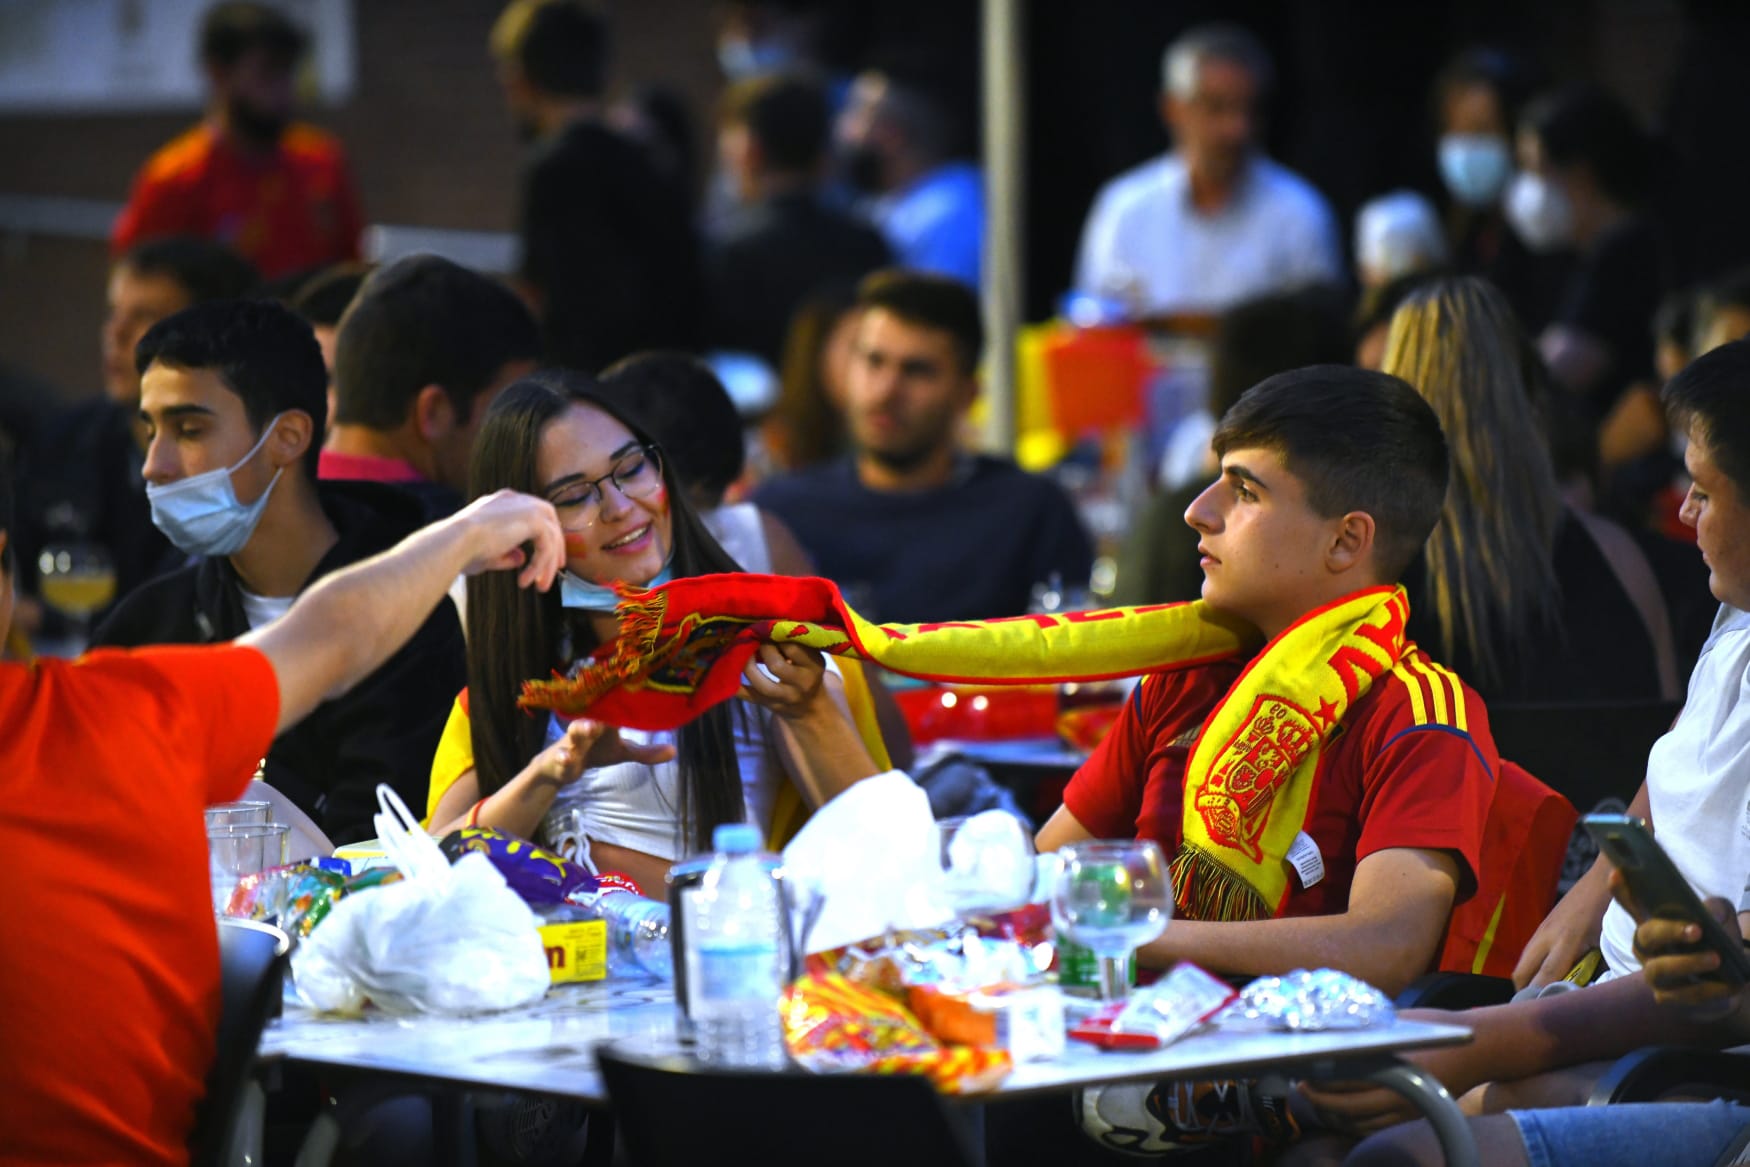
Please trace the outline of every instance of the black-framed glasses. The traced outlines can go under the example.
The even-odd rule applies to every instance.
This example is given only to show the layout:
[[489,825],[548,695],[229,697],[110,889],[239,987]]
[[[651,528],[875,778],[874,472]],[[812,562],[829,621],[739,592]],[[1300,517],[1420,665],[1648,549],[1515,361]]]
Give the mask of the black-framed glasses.
[[661,452],[657,445],[640,445],[620,456],[606,475],[593,479],[571,481],[548,498],[559,513],[562,525],[571,528],[592,525],[599,517],[604,498],[604,485],[610,483],[623,496],[630,499],[647,499],[658,493],[663,487]]

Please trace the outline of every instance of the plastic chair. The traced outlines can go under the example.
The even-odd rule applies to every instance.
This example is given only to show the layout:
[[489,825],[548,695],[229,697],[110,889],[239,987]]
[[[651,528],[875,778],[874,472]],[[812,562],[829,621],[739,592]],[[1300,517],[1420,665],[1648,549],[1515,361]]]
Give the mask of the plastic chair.
[[279,1011],[284,974],[289,961],[290,939],[278,928],[249,920],[222,918],[218,922],[221,969],[221,1011],[215,1058],[207,1076],[206,1093],[197,1110],[195,1125],[189,1141],[193,1167],[259,1161],[263,1095],[249,1072],[255,1060],[261,1035],[269,1019]]
[[826,1161],[837,1167],[893,1167],[894,1163],[973,1164],[972,1144],[926,1079],[914,1076],[820,1075],[800,1072],[770,1073],[705,1070],[681,1056],[650,1056],[605,1046],[596,1053],[625,1148],[636,1167],[679,1167],[708,1162],[758,1163],[765,1167],[816,1167]]

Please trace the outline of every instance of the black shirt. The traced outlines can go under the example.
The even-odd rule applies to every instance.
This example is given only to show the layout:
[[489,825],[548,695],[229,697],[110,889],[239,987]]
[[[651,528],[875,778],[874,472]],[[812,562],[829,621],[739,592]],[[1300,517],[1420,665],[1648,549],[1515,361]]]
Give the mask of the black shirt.
[[889,262],[888,248],[877,231],[822,205],[811,192],[782,195],[742,209],[727,224],[719,240],[708,249],[705,262],[708,341],[712,346],[753,352],[778,368],[791,317],[803,300],[825,285],[849,284]]
[[1403,578],[1412,609],[1407,634],[1473,687],[1488,702],[1585,702],[1657,699],[1661,694],[1652,638],[1634,602],[1622,586],[1601,549],[1577,518],[1565,512],[1556,530],[1552,564],[1561,593],[1554,622],[1527,635],[1521,642],[1495,645],[1495,657],[1506,675],[1497,685],[1484,682],[1473,656],[1461,642],[1448,652],[1440,638],[1439,623],[1420,556]]
[[1581,255],[1564,293],[1555,321],[1585,334],[1608,347],[1611,363],[1589,396],[1595,415],[1602,419],[1629,384],[1654,378],[1652,321],[1665,288],[1667,267],[1664,246],[1651,220],[1637,216],[1623,221],[1599,237],[1593,246]]
[[641,145],[598,122],[580,120],[533,147],[522,172],[519,228],[522,277],[542,295],[544,339],[548,361],[593,372],[635,351],[693,347],[697,340],[700,307],[698,250],[683,191],[657,173]]
[[[277,737],[269,753],[266,780],[309,814],[337,844],[375,836],[376,784],[387,781],[412,808],[425,806],[432,758],[455,696],[466,683],[464,645],[454,604],[442,602],[411,640],[377,670],[346,693],[321,704],[309,717]],[[249,632],[239,581],[228,557],[205,557],[145,585],[118,606],[94,633],[93,647],[215,643]],[[315,568],[305,588],[334,571],[387,548],[422,525],[423,514],[415,497],[381,484],[325,481],[317,485],[320,502],[340,538]]]
[[1033,586],[1058,573],[1065,585],[1085,585],[1092,567],[1092,547],[1069,498],[1055,483],[988,456],[967,457],[954,481],[940,488],[902,493],[872,491],[863,485],[849,459],[770,480],[757,489],[753,500],[788,524],[825,576],[839,585],[850,605],[866,618],[882,622],[919,623],[1020,615],[1028,610]]

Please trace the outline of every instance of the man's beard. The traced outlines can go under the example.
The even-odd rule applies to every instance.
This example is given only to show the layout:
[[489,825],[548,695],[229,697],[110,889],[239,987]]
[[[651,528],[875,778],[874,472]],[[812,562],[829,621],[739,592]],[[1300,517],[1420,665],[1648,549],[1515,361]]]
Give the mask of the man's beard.
[[918,442],[899,449],[879,449],[863,446],[863,453],[886,469],[898,473],[908,473],[921,467],[936,453],[936,447],[931,444]]
[[227,110],[231,127],[247,141],[265,147],[277,145],[289,122],[288,116],[282,113],[264,113],[242,101],[232,100]]

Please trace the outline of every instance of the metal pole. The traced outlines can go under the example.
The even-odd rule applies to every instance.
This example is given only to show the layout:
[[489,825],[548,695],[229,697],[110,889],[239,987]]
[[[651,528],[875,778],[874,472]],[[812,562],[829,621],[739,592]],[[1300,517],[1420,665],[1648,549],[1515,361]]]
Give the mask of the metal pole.
[[1025,74],[1022,0],[982,0],[983,125],[983,163],[986,218],[982,268],[982,305],[986,336],[984,389],[989,404],[987,444],[997,452],[1013,456],[1017,439],[1016,380],[1016,349],[1024,292],[1023,282]]

